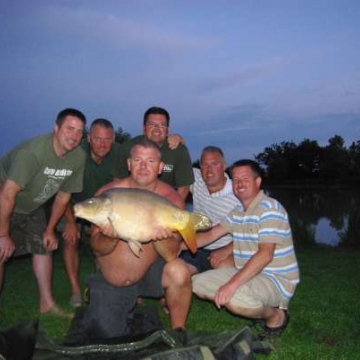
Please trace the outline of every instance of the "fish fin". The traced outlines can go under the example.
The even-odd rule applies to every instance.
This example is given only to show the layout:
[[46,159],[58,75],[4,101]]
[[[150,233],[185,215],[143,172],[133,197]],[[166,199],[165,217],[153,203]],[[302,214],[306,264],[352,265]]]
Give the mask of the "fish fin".
[[193,224],[194,227],[196,231],[209,229],[212,225],[212,221],[206,216],[198,213],[189,212],[190,220]]
[[140,243],[137,241],[129,241],[128,244],[133,253],[138,257],[140,257],[140,252],[142,251],[142,247]]
[[180,229],[178,229],[179,233],[181,234],[187,246],[193,255],[194,254],[195,254],[197,250],[196,237],[196,232],[194,226],[191,222],[188,222],[188,223],[184,228]]

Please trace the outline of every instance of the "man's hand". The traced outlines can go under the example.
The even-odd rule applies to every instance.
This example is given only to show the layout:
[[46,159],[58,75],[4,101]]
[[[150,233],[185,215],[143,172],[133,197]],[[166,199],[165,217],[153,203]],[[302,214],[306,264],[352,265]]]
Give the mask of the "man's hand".
[[231,299],[235,293],[237,289],[236,285],[235,285],[231,283],[226,283],[225,285],[221,286],[218,290],[215,295],[214,301],[218,309],[227,304]]
[[54,232],[52,232],[48,230],[46,230],[43,234],[43,243],[46,250],[51,251],[56,250],[58,247],[58,240]]
[[100,232],[104,235],[110,238],[117,238],[118,236],[113,226],[109,220],[106,224],[99,226]]
[[174,150],[175,149],[181,144],[185,145],[185,140],[179,135],[178,134],[168,135],[168,144],[170,148],[170,149]]
[[232,257],[232,245],[230,244],[231,246],[228,245],[226,246],[213,251],[211,253],[209,257],[209,260],[211,267],[215,269],[219,267],[220,263],[221,263],[230,256]]
[[63,239],[64,237],[65,242],[71,245],[76,245],[78,241],[80,238],[80,232],[76,223],[77,222],[72,222],[66,221],[66,223],[64,229],[62,233]]
[[151,237],[152,240],[162,240],[173,236],[174,235],[173,231],[166,228],[160,227],[153,229],[153,234]]
[[10,236],[11,235],[2,235],[0,239],[0,263],[4,263],[6,261],[11,257],[15,250],[15,246]]

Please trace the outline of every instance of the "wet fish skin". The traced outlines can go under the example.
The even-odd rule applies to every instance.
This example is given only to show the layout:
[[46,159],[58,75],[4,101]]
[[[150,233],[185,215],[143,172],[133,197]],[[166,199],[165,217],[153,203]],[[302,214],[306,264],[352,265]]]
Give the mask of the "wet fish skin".
[[[196,242],[196,231],[200,230],[204,230],[211,227],[211,220],[204,215],[193,213],[180,209],[166,199],[152,192],[141,189],[115,188],[106,191],[100,195],[74,205],[74,210],[75,216],[85,219],[100,227],[111,224],[119,238],[127,241],[131,249],[137,257],[139,256],[142,248],[141,244],[150,241],[154,226],[162,227],[179,232],[182,236],[191,253],[195,253],[197,249]],[[155,241],[155,249],[168,261],[177,255],[168,249],[167,241]]]

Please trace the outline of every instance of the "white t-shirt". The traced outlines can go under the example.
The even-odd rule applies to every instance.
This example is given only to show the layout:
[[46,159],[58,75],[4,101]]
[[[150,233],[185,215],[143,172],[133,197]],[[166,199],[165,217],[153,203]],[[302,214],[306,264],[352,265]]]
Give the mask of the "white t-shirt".
[[[230,212],[235,206],[241,204],[239,200],[234,196],[232,188],[232,181],[225,172],[227,180],[224,188],[217,192],[210,194],[204,181],[201,175],[200,169],[194,168],[195,182],[189,187],[193,197],[193,211],[207,216],[211,219],[214,225],[220,223]],[[212,250],[220,248],[226,245],[232,241],[232,238],[231,234],[227,234],[216,241],[205,247],[205,249]]]

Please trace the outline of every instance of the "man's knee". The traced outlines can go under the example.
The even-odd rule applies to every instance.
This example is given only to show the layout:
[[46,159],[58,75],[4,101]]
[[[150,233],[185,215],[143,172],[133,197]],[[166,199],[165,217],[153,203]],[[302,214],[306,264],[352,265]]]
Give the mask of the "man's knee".
[[237,304],[232,301],[229,302],[229,303],[225,305],[226,309],[230,311],[231,313],[245,317],[253,317],[254,313],[257,313],[259,309],[260,308],[252,308]]
[[176,259],[166,264],[163,271],[163,286],[166,288],[173,285],[178,286],[190,286],[191,282],[191,277],[190,272],[185,262],[180,259]]

